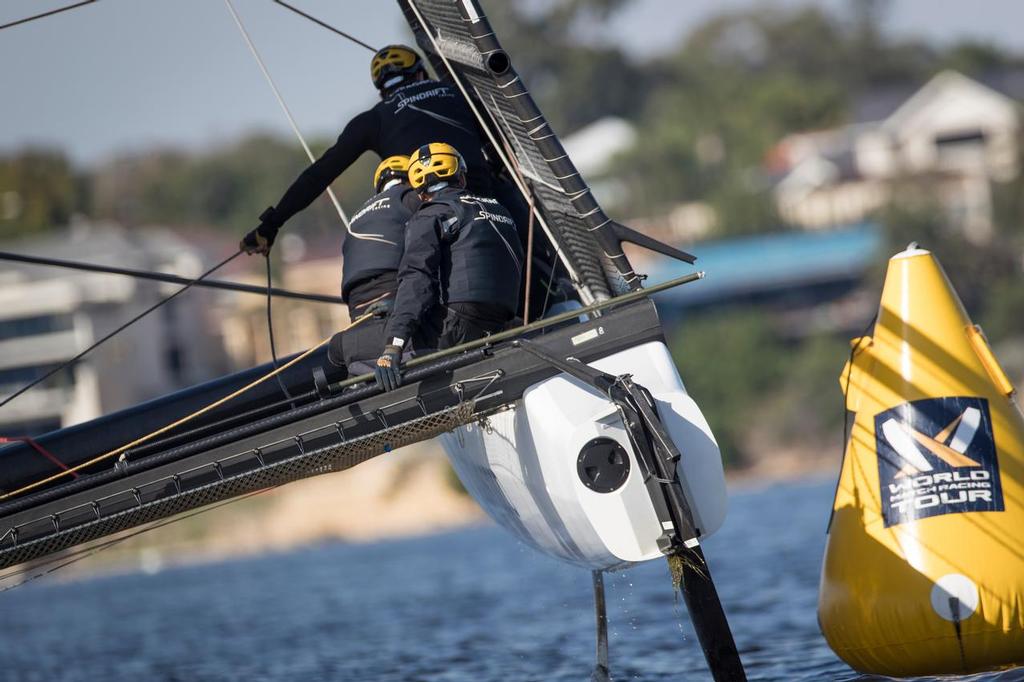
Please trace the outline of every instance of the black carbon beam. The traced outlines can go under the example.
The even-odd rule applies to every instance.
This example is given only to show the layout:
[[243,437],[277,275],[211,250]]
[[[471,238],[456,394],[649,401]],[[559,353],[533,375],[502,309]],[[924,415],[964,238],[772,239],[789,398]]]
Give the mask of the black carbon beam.
[[[507,341],[422,363],[405,374],[406,384],[392,392],[382,393],[372,384],[354,385],[336,395],[316,398],[298,408],[245,423],[175,447],[98,464],[78,479],[15,497],[0,504],[0,568],[36,559],[101,537],[222,500],[315,475],[343,470],[402,446],[424,440],[500,410],[519,399],[527,387],[557,374],[558,369]],[[636,300],[585,322],[569,324],[542,334],[535,329],[534,344],[557,356],[573,355],[592,360],[650,341],[664,340],[658,317],[650,300]],[[81,430],[83,450],[97,451],[87,446],[86,430]],[[586,334],[600,327],[604,334]]]
[[663,552],[682,566],[681,590],[710,670],[716,682],[743,682],[746,677],[730,628],[698,539],[700,534],[678,478],[677,465],[682,456],[662,423],[653,399],[647,389],[633,382],[629,375],[611,375],[591,367],[575,354],[559,356],[530,340],[516,342],[519,347],[561,371],[593,387],[619,407],[655,510],[666,531],[658,543]]
[[596,627],[596,661],[594,670],[591,677],[591,682],[610,682],[608,638],[608,627],[606,602],[603,572],[599,571],[592,571],[595,605]]
[[[204,280],[196,282],[190,279],[171,274],[97,264],[27,255],[0,251],[0,261],[18,262],[35,265],[62,268],[123,276],[139,279],[181,285],[193,283],[196,287],[218,289],[267,296],[269,287],[219,280]],[[270,286],[269,292],[272,296],[316,302],[343,304],[342,297],[293,291]]]
[[[290,410],[292,401],[280,401],[280,389],[270,382],[264,382],[238,398],[188,423],[188,430],[175,430],[161,440],[147,443],[128,453],[131,460],[158,452],[167,457],[171,445],[182,447],[171,450],[178,457],[193,453],[198,448],[214,443],[221,443],[234,434],[247,434],[267,423],[279,424],[323,408],[321,402],[343,391],[347,401],[372,395],[376,389],[366,384],[373,381],[373,374],[368,374],[339,381],[327,358],[322,348],[281,374],[298,407]],[[184,417],[251,382],[270,371],[268,364],[210,382],[81,424],[36,437],[35,441],[67,466],[75,466]],[[526,335],[538,334],[593,316],[606,316],[610,310],[638,302],[656,293],[701,279],[704,273],[697,272],[610,299],[555,315],[475,341],[412,360],[402,368],[409,381],[422,375],[424,367],[438,367],[442,359],[448,369],[475,361],[471,354]],[[56,472],[55,466],[24,443],[1,447],[4,466],[0,468],[0,518],[28,497],[17,492],[22,487]],[[85,473],[110,472],[106,463],[85,469]],[[314,373],[320,373],[326,386],[317,386]]]

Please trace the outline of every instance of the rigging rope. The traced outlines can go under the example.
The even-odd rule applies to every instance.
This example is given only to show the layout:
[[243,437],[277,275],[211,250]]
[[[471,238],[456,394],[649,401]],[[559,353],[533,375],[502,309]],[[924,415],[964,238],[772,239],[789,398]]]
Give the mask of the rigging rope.
[[[18,262],[36,265],[58,267],[97,273],[120,275],[140,279],[185,285],[192,281],[184,277],[158,272],[124,268],[67,260],[39,257],[0,251],[0,261]],[[195,281],[197,287],[218,289],[263,295],[267,292],[265,287],[221,280]],[[322,303],[344,303],[342,297],[294,291],[271,287],[270,292],[273,296]]]
[[349,40],[354,43],[374,52],[378,50],[365,42],[320,20],[293,6],[281,0],[272,0],[276,3],[309,20]]
[[533,247],[534,243],[534,202],[532,192],[529,203],[529,212],[527,238],[524,302],[523,311],[524,309],[523,318],[524,323],[529,323],[530,302],[532,271]]
[[[528,184],[519,167],[519,160],[512,152],[512,148],[506,144],[505,151],[512,163],[512,171],[519,179],[520,184],[529,189],[529,194],[526,198],[529,217],[526,222],[526,283],[522,306],[522,321],[524,325],[529,325],[529,288],[534,262],[534,215],[537,211],[535,204],[537,199],[534,193],[534,188]],[[549,281],[548,294],[551,294],[551,285]],[[546,296],[544,306],[547,312],[547,298]],[[540,315],[544,317],[544,311]]]
[[[266,264],[267,286],[266,312],[269,342],[271,352],[273,369],[278,370],[279,364],[276,349],[273,327],[272,308],[272,296],[269,294],[272,287],[272,279],[270,253],[269,252],[265,256]],[[280,374],[277,374],[276,380],[284,395],[291,403],[291,408],[295,408],[294,400],[284,383]]]
[[98,0],[86,0],[69,5],[18,20],[6,24],[0,25],[0,30],[9,28],[34,21],[40,19],[71,10],[96,2]]
[[[311,151],[294,118],[269,72],[264,62],[242,22],[231,0],[224,0],[228,10],[248,47],[275,96],[293,131],[300,142],[310,162],[315,163],[316,159]],[[347,216],[332,189],[328,187],[326,191],[347,231],[351,234],[351,227]]]
[[[301,361],[331,340],[330,335],[318,343],[278,368],[262,376],[243,387],[173,422],[123,445],[60,472],[25,485],[8,493],[0,494],[0,500],[8,499],[64,477],[65,476],[121,454],[156,437],[187,423],[210,411],[230,401]],[[341,331],[351,329],[373,316],[371,312],[357,318]]]
[[72,357],[23,387],[0,402],[0,407],[3,407],[32,388],[42,383],[56,374],[71,366],[93,350],[159,308],[173,300],[180,295],[214,272],[233,260],[243,252],[239,250],[185,285],[170,295],[160,300],[118,327]]
[[[851,347],[846,367],[845,378],[841,376],[840,381],[843,393],[843,442],[841,452],[839,472],[834,489],[833,500],[837,497],[851,435],[849,399],[849,392],[854,362],[858,355],[873,344],[873,340],[869,335],[877,320],[879,314],[875,313],[861,334],[855,339],[855,343],[851,343]],[[826,528],[826,534],[831,527],[835,512],[835,505],[833,505]],[[867,343],[863,343],[866,339]]]

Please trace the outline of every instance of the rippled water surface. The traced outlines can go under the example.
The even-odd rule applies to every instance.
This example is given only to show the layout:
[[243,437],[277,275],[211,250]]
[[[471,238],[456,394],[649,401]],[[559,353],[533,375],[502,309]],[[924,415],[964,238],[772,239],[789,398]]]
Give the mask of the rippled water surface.
[[[0,679],[48,682],[63,680],[343,680],[422,681],[587,680],[593,660],[594,624],[590,575],[535,553],[495,528],[485,527],[428,538],[351,546],[332,544],[279,555],[169,570],[153,575],[133,574],[60,584],[33,583],[0,595]],[[704,546],[751,680],[862,680],[833,655],[821,637],[815,619],[816,591],[832,486],[826,482],[807,482],[733,494],[728,523]],[[612,670],[615,680],[704,680],[710,678],[681,603],[675,604],[665,563],[657,561],[608,578]],[[1012,673],[970,677],[972,681],[1022,679]]]

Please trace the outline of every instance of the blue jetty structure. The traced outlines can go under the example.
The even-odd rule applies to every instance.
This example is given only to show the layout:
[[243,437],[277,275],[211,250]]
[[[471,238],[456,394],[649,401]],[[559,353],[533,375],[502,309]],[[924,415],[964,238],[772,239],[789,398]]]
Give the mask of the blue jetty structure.
[[[876,223],[864,223],[825,232],[794,232],[714,241],[693,245],[691,251],[698,258],[697,265],[706,272],[706,279],[694,286],[669,290],[654,297],[660,309],[667,313],[715,304],[774,302],[780,299],[816,303],[833,299],[855,287],[876,260],[884,242],[881,228]],[[659,257],[648,270],[650,284],[668,280],[683,273],[687,267]]]

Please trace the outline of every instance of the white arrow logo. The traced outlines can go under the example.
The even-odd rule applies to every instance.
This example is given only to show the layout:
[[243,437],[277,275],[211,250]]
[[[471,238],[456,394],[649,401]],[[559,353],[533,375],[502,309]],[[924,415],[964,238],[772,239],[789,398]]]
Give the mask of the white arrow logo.
[[905,463],[895,477],[911,476],[930,471],[934,468],[920,448],[924,448],[931,454],[952,467],[978,467],[980,463],[964,454],[972,442],[981,422],[981,411],[974,407],[970,407],[934,436],[928,436],[895,419],[889,419],[880,426],[884,437]]

